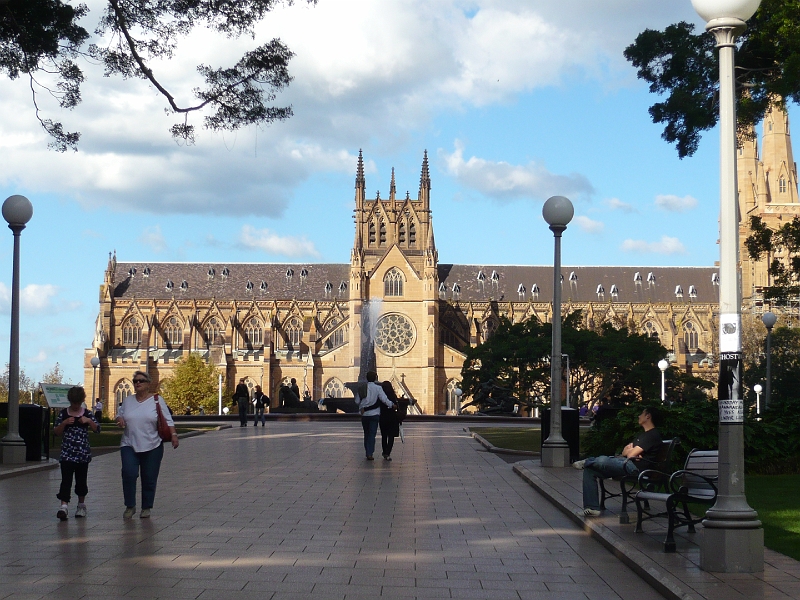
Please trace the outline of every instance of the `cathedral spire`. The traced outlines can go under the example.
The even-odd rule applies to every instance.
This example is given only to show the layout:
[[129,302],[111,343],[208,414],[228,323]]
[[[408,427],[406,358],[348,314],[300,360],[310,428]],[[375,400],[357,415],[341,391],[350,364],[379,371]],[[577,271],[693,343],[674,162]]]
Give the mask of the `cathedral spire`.
[[392,166],[390,187],[389,198],[391,205],[392,210],[395,210],[396,191],[395,174],[395,170]]
[[425,149],[423,160],[420,181],[420,187],[418,199],[425,202],[425,210],[429,210],[429,195],[431,187],[427,153]]
[[365,180],[363,159],[362,150],[359,149],[356,178],[355,183],[355,195],[356,211],[360,210],[363,206],[363,203],[365,199],[365,191],[366,185]]
[[784,107],[774,101],[763,122],[763,137],[761,161],[763,164],[765,181],[770,203],[785,204],[798,204],[797,183],[797,171],[793,156],[789,125],[788,115]]

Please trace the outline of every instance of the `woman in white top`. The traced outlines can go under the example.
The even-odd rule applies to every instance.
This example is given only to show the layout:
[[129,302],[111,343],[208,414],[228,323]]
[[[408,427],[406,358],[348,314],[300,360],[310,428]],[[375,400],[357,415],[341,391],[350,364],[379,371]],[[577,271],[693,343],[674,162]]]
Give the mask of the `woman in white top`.
[[173,420],[168,408],[162,397],[154,396],[149,389],[151,378],[146,372],[136,371],[133,376],[135,394],[124,399],[117,413],[117,423],[123,430],[120,451],[122,466],[123,494],[126,508],[122,516],[129,520],[136,512],[136,482],[140,471],[142,480],[141,491],[141,518],[149,518],[154,501],[157,481],[163,454],[163,445],[157,429],[158,416],[156,406],[156,398],[171,430],[173,448],[177,448],[179,443]]

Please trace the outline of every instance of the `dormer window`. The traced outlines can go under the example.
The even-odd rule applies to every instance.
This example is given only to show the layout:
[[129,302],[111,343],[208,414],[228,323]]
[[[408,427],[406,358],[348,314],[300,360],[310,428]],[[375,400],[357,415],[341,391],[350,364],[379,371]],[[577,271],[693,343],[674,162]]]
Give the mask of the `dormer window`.
[[494,270],[493,270],[490,277],[492,283],[497,284],[499,281],[499,277],[498,273]]
[[533,300],[534,299],[539,299],[540,289],[538,285],[534,283],[531,288],[531,292]]
[[188,289],[188,282],[185,280],[183,280],[180,285],[180,289],[182,292],[186,292]]
[[263,293],[267,292],[268,286],[266,282],[262,280],[260,284],[260,291]]
[[445,282],[440,282],[440,284],[438,288],[438,291],[440,299],[445,299],[446,297],[447,289],[444,283]]
[[485,281],[486,277],[482,270],[478,272],[477,276],[477,280],[483,282]]
[[655,274],[654,276],[653,272],[649,272],[647,276],[647,279],[648,287],[651,287],[655,285],[656,281]]
[[301,280],[303,281],[307,278],[309,273],[307,268],[303,267],[301,270],[300,275]]
[[128,271],[128,277],[130,278],[134,278],[137,271],[135,267],[131,267]]
[[151,270],[149,266],[146,266],[143,270],[143,277],[148,278],[151,272]]
[[174,284],[171,279],[168,279],[166,283],[165,289],[168,291],[172,291],[174,287]]
[[569,281],[572,282],[577,282],[578,278],[576,273],[573,271],[572,271],[569,276]]
[[523,284],[519,284],[518,289],[517,291],[520,298],[520,299],[524,299],[526,294],[526,289],[524,285]]
[[717,273],[712,273],[711,279],[712,281],[712,285],[718,286],[720,285],[720,281],[719,274]]
[[331,282],[327,281],[324,287],[325,296],[327,297],[331,294],[332,290],[332,286]]
[[454,283],[452,287],[453,299],[458,299],[459,298],[461,289],[459,284],[458,283]]
[[294,270],[292,268],[288,268],[286,272],[286,276],[287,282],[291,280],[293,278],[294,274]]
[[675,289],[675,294],[676,298],[682,299],[683,297],[683,291],[682,286],[678,285],[677,285]]
[[209,281],[214,279],[215,275],[215,269],[212,267],[210,267],[207,272],[207,276]]
[[640,284],[642,283],[642,278],[641,273],[637,271],[634,275],[634,283],[637,284],[637,283]]
[[224,267],[222,271],[222,276],[223,280],[228,279],[226,278],[230,275],[230,271],[228,267]]
[[697,297],[697,290],[695,286],[690,284],[688,292],[689,298],[694,299],[698,298]]
[[605,292],[604,287],[601,283],[597,286],[596,293],[599,299],[600,299],[604,296]]
[[612,298],[617,299],[619,298],[619,291],[618,287],[614,284],[613,283],[610,289],[610,294]]
[[338,289],[339,293],[339,295],[343,295],[346,291],[347,289],[347,283],[343,281],[342,281]]
[[248,279],[246,283],[246,292],[248,293],[252,293],[254,286],[252,282]]

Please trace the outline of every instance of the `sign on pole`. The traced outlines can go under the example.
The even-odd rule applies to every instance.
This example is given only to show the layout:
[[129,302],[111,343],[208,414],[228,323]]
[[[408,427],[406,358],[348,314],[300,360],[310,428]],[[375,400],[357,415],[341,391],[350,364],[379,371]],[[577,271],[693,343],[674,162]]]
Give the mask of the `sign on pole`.
[[74,385],[52,384],[47,384],[41,383],[40,386],[44,394],[46,402],[50,408],[68,408],[70,404],[67,398],[67,393]]

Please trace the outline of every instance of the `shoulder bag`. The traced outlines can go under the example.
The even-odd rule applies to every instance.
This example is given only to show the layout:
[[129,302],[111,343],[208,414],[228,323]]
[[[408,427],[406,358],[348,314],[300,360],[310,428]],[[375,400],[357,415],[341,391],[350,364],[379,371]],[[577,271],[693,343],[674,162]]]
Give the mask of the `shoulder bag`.
[[159,436],[163,441],[171,441],[172,435],[171,430],[161,409],[158,395],[154,395],[154,399],[156,403],[157,417],[157,428]]

